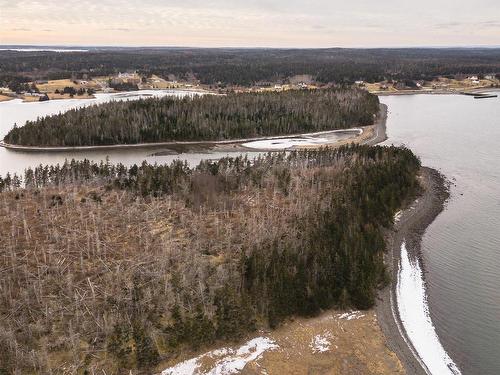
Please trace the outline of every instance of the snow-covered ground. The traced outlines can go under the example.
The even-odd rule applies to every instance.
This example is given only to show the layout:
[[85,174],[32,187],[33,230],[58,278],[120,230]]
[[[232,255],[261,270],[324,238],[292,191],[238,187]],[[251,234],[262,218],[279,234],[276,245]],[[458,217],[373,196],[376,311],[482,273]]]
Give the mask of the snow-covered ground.
[[[236,350],[227,348],[223,348],[211,351],[195,358],[182,362],[173,367],[167,369],[162,372],[162,375],[227,375],[239,373],[244,368],[246,364],[261,357],[264,352],[277,349],[278,345],[272,339],[264,337],[257,337],[247,342]],[[213,362],[213,366],[208,369],[201,369],[201,364],[207,360]]]
[[402,216],[403,212],[400,210],[399,212],[398,210],[394,216],[394,223],[395,223],[399,222]]
[[329,351],[332,344],[331,342],[332,338],[332,337],[331,333],[327,332],[323,333],[325,334],[321,334],[314,336],[310,344],[310,348],[312,349],[313,353],[323,353]]
[[365,316],[365,314],[364,314],[359,311],[350,311],[352,312],[343,313],[338,315],[338,318],[344,320],[348,320],[359,319]]
[[401,260],[397,283],[397,304],[400,318],[408,337],[413,345],[419,356],[425,364],[431,375],[457,375],[462,373],[444,349],[436,332],[430,316],[429,311],[422,271],[418,262],[411,261],[406,248],[406,244],[404,242],[401,247]]
[[253,149],[264,150],[285,150],[300,146],[318,146],[331,144],[363,134],[363,128],[352,128],[350,129],[346,129],[323,131],[299,135],[282,137],[276,136],[265,139],[250,141],[242,144],[242,146]]
[[272,150],[283,150],[291,148],[297,146],[310,146],[321,145],[326,144],[332,142],[326,138],[302,137],[300,138],[279,138],[263,140],[249,142],[241,144],[242,146],[255,149]]

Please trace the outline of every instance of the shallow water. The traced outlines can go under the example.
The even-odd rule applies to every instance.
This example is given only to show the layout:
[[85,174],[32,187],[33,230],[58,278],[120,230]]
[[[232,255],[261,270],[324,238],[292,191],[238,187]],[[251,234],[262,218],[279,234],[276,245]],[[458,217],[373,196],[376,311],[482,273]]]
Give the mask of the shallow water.
[[[0,147],[0,176],[5,176],[7,172],[22,175],[26,168],[44,164],[51,165],[63,162],[67,159],[88,159],[98,162],[107,158],[113,163],[121,162],[126,165],[139,164],[145,160],[151,163],[169,163],[173,160],[179,158],[185,160],[194,165],[199,163],[203,159],[215,159],[228,155],[228,153],[217,152],[174,155],[152,156],[153,153],[161,151],[162,147],[155,149],[126,149],[99,151],[38,152],[38,153],[14,151]],[[195,95],[191,92],[176,90],[143,90],[134,92],[127,92],[112,94],[96,94],[96,99],[51,100],[53,101],[25,103],[18,99],[0,103],[0,139],[2,139],[15,124],[22,126],[26,121],[84,106],[103,103],[113,100],[132,100],[154,96],[159,97],[169,95],[181,97],[188,95]],[[248,153],[252,156],[258,153]]]
[[451,197],[445,210],[426,231],[422,244],[422,248],[430,314],[440,339],[448,353],[464,374],[496,375],[500,373],[500,114],[500,98],[475,100],[471,97],[447,95],[417,95],[396,97],[382,97],[381,101],[389,106],[389,111],[387,127],[388,137],[386,144],[405,144],[421,157],[423,165],[438,169],[454,184],[451,188]]

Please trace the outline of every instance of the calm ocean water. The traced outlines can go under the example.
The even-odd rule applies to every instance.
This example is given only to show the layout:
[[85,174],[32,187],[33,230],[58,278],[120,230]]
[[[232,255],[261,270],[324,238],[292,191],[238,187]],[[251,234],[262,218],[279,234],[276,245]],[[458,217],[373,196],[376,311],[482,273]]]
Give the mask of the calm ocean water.
[[416,95],[416,96],[382,97],[381,101],[389,106],[387,129],[389,138],[386,144],[405,144],[421,157],[423,164],[438,169],[454,184],[451,189],[451,197],[445,210],[427,230],[423,238],[422,249],[426,272],[425,276],[430,314],[441,342],[450,356],[460,368],[463,374],[496,375],[500,373],[500,98],[476,100],[466,96]]

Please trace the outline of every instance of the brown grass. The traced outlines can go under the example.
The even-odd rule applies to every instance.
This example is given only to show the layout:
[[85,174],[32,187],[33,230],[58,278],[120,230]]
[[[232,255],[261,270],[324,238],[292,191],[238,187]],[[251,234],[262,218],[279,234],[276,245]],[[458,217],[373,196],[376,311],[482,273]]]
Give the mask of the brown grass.
[[66,87],[72,87],[77,88],[80,86],[75,84],[69,79],[62,79],[60,80],[52,80],[47,82],[49,83],[41,84],[37,84],[37,86],[40,91],[49,92],[53,92],[57,89],[61,90],[65,88]]
[[[387,348],[385,338],[378,325],[374,311],[358,313],[357,318],[350,320],[342,317],[342,311],[330,310],[315,318],[300,318],[290,321],[274,331],[261,331],[256,335],[268,338],[274,341],[278,348],[266,351],[261,357],[248,363],[241,372],[242,375],[283,375],[326,374],[337,375],[386,375],[401,375],[405,373],[402,364],[394,353]],[[220,356],[204,352],[197,357],[200,368],[207,372],[213,369],[217,364],[226,359],[224,355]],[[318,352],[315,346],[315,339],[319,336],[328,340],[329,347],[323,352]],[[190,358],[184,358],[180,360],[163,363],[156,367],[157,373]],[[233,353],[238,350],[242,343],[226,346]],[[216,345],[211,349],[222,349]]]
[[[340,374],[344,375],[373,374],[404,374],[403,368],[396,355],[386,347],[384,336],[377,324],[375,315],[372,311],[364,313],[364,317],[352,320],[340,319],[338,311],[329,311],[319,317],[311,319],[299,319],[284,326],[271,334],[281,349],[276,351],[267,352],[259,362],[259,366],[252,366],[241,373],[246,374],[258,374],[260,368],[265,368],[269,375],[287,374],[291,375],[310,374]],[[314,352],[312,348],[313,338],[318,335],[327,337],[331,344],[329,350],[322,353]]]
[[1,102],[12,100],[16,98],[12,96],[4,95],[0,94],[0,102]]
[[41,84],[36,84],[38,89],[43,92],[53,93],[56,89],[61,91],[66,87],[72,87],[76,89],[83,88],[98,88],[98,83],[94,81],[88,81],[88,84],[84,85],[76,84],[70,79],[63,79],[59,80],[52,80],[47,83]]
[[49,99],[52,100],[68,99],[91,99],[95,97],[92,95],[85,94],[83,95],[74,95],[74,97],[72,98],[71,97],[69,94],[62,94],[48,93]]
[[23,101],[26,102],[38,102],[40,99],[41,98],[37,96],[33,96],[27,95],[25,96],[23,96]]

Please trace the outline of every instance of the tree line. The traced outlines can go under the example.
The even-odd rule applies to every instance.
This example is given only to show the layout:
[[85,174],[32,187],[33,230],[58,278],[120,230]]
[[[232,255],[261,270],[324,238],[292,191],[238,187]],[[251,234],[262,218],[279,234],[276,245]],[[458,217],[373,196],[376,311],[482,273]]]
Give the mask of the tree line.
[[309,75],[319,83],[352,83],[357,80],[372,82],[386,80],[414,80],[431,79],[437,76],[463,74],[500,73],[500,49],[496,48],[452,49],[406,48],[384,49],[343,49],[337,48],[315,49],[243,49],[149,48],[126,48],[121,50],[115,49],[91,50],[85,53],[26,52],[0,51],[0,82],[8,84],[24,77],[35,79],[59,79],[72,77],[109,75],[129,70],[148,76],[155,74],[167,79],[172,76],[179,80],[198,80],[204,84],[215,85],[219,84],[251,86],[268,82],[284,82],[296,75]]
[[338,129],[372,124],[379,109],[378,98],[361,89],[345,88],[332,88],[319,90],[294,90],[279,92],[232,94],[221,96],[209,95],[179,98],[171,97],[142,99],[137,101],[112,102],[99,105],[71,110],[65,113],[29,121],[22,127],[15,126],[5,137],[6,143],[33,146],[86,146],[176,141],[195,141],[218,140],[280,135]]
[[103,162],[71,161],[59,166],[28,169],[23,177],[12,176],[0,196],[0,230],[10,235],[0,237],[1,278],[0,283],[0,371],[28,373],[88,372],[127,373],[132,369],[142,374],[158,371],[157,363],[217,341],[235,340],[262,326],[276,327],[289,316],[310,316],[330,307],[367,309],[374,304],[376,289],[388,280],[383,261],[385,230],[391,227],[394,213],[419,192],[417,174],[421,163],[408,149],[391,147],[345,146],[340,148],[273,153],[251,160],[246,157],[224,158],[217,161],[204,161],[192,169],[179,160],[167,165],[142,164],[128,167]]

